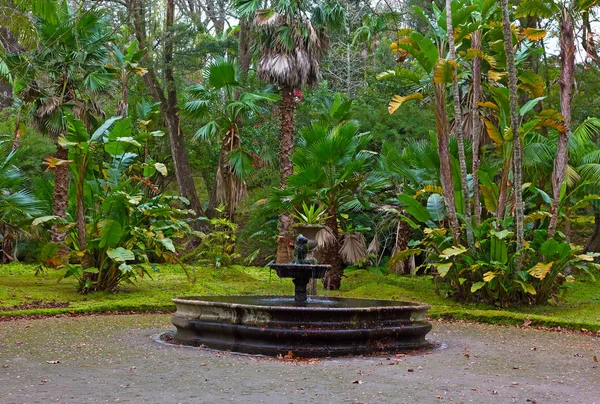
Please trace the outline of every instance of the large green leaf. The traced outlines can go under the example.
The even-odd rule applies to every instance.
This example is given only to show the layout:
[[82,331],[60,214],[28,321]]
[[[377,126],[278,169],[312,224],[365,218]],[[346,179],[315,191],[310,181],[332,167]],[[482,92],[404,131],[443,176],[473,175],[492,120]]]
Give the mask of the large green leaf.
[[108,247],[115,248],[118,244],[121,238],[122,234],[122,229],[120,223],[113,220],[106,220],[102,228],[101,235],[101,239],[99,245],[100,248]]
[[417,221],[424,223],[431,220],[431,216],[425,207],[424,207],[410,195],[402,194],[397,197],[402,204],[406,212],[412,215]]
[[121,117],[117,116],[118,117],[113,117],[107,120],[95,131],[91,137],[91,141],[96,141],[103,136],[108,129],[113,125],[113,123],[121,119]]
[[434,221],[440,222],[444,219],[445,215],[444,208],[445,208],[444,203],[443,196],[437,193],[432,193],[429,197],[427,201],[427,210]]
[[131,261],[135,260],[135,256],[132,251],[126,249],[122,247],[119,247],[115,249],[111,249],[107,250],[107,254],[112,260],[123,263],[127,261]]

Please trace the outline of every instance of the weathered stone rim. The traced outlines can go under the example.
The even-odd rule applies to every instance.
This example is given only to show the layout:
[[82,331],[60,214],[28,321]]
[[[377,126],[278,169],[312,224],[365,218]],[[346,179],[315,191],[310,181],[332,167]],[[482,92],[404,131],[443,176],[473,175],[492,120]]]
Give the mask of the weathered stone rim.
[[[185,296],[174,298],[171,301],[175,303],[188,304],[198,306],[211,306],[235,308],[246,309],[258,309],[270,311],[300,311],[304,312],[309,311],[346,312],[350,311],[355,312],[390,311],[406,310],[417,311],[428,311],[432,306],[426,303],[390,300],[355,298],[350,299],[366,302],[396,302],[400,304],[396,305],[375,305],[367,307],[332,307],[328,306],[318,307],[311,306],[305,307],[301,306],[287,305],[273,306],[256,304],[223,302],[216,300],[207,300],[210,299],[227,298],[228,300],[237,296],[216,295],[214,296]],[[245,295],[239,297],[265,298],[263,299],[289,297],[290,299],[294,296],[268,295]],[[348,298],[338,297],[324,297],[323,300],[338,301],[348,300]]]

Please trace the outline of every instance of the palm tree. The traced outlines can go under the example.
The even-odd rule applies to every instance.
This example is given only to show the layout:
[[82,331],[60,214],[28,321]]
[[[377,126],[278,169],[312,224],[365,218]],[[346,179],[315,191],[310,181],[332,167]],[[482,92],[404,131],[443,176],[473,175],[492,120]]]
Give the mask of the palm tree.
[[294,174],[288,177],[285,189],[275,192],[271,205],[289,212],[305,203],[326,207],[327,212],[326,227],[327,241],[322,248],[323,263],[331,265],[331,269],[326,274],[322,284],[328,289],[336,289],[340,287],[343,270],[340,252],[340,238],[339,227],[343,212],[357,211],[369,206],[369,200],[387,184],[387,180],[372,169],[375,163],[375,153],[364,150],[371,137],[358,132],[358,125],[353,121],[331,127],[317,123],[303,130],[298,141],[298,146],[292,159],[294,164]]
[[[319,60],[329,46],[325,27],[342,23],[342,8],[325,3],[315,3],[304,0],[272,0],[268,8],[262,8],[263,3],[255,0],[237,0],[237,7],[241,16],[253,15],[258,31],[258,38],[260,53],[257,72],[259,77],[266,82],[275,84],[280,87],[282,95],[280,109],[280,143],[279,158],[281,187],[285,187],[286,179],[294,172],[291,158],[294,148],[294,120],[297,92],[303,88],[317,83],[320,78]],[[279,219],[279,228],[280,234],[278,243],[277,262],[289,262],[291,258],[289,247],[291,243],[289,228],[291,224],[291,217],[283,213]]]
[[[112,31],[100,12],[89,10],[78,15],[74,15],[65,2],[56,9],[56,14],[49,18],[37,15],[35,27],[39,41],[36,48],[28,53],[21,53],[6,56],[6,61],[11,73],[19,83],[21,89],[19,96],[24,102],[31,105],[33,123],[44,133],[50,136],[57,145],[56,157],[47,158],[45,162],[50,170],[54,170],[55,181],[53,215],[65,218],[68,202],[68,150],[59,144],[58,137],[66,131],[66,113],[71,112],[89,127],[96,126],[95,115],[103,115],[102,110],[94,100],[93,95],[107,90],[113,82],[113,77],[104,67],[108,59],[108,50],[105,45],[112,37]],[[58,243],[64,242],[66,234],[55,226],[52,231],[52,241]]]
[[[28,234],[23,230],[24,224],[35,216],[41,213],[40,204],[35,198],[30,191],[22,188],[23,176],[19,169],[14,165],[20,153],[19,151],[11,151],[4,159],[0,160],[0,234],[2,254],[0,262],[5,263],[16,260],[16,253],[15,242],[18,238]],[[1,146],[5,142],[0,142]]]
[[251,153],[247,152],[241,143],[240,133],[242,129],[241,123],[255,113],[263,102],[274,102],[280,98],[268,88],[260,92],[246,92],[240,82],[240,75],[234,61],[221,58],[217,58],[210,63],[204,71],[205,84],[197,84],[188,88],[188,94],[194,98],[183,104],[182,111],[193,117],[202,119],[204,124],[197,132],[195,137],[205,141],[218,140],[221,144],[218,164],[209,211],[213,210],[217,205],[226,204],[229,220],[233,219],[235,209],[245,195],[245,178],[251,169],[253,160]]

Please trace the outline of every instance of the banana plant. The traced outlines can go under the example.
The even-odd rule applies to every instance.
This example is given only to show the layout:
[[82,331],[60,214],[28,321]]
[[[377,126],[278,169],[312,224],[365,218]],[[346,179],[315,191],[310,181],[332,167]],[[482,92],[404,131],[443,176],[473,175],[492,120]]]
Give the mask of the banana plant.
[[[185,218],[191,211],[184,207],[190,203],[183,198],[161,195],[158,189],[150,180],[150,175],[157,172],[166,176],[167,172],[164,164],[152,160],[140,161],[138,157],[143,151],[143,144],[137,139],[144,138],[147,134],[134,135],[131,118],[112,117],[90,135],[83,122],[67,114],[67,133],[59,138],[59,144],[69,150],[69,164],[75,180],[76,196],[76,224],[72,235],[73,255],[81,261],[81,265],[68,265],[65,277],[75,276],[79,281],[79,288],[84,292],[96,290],[113,290],[122,282],[132,282],[134,278],[148,273],[143,263],[150,264],[150,256],[171,262],[180,262],[173,240],[192,232]],[[45,223],[62,223],[68,229],[73,229],[64,219],[54,216],[37,218],[33,224],[39,226]],[[98,162],[99,153],[108,157]]]

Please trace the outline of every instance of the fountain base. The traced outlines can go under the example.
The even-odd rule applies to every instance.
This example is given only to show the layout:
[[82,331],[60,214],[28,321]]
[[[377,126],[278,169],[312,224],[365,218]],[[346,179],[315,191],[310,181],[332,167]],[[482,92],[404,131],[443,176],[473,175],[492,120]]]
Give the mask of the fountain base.
[[173,316],[173,323],[177,329],[174,342],[186,345],[204,346],[209,348],[253,354],[262,354],[271,356],[291,354],[301,357],[321,357],[355,355],[372,355],[387,352],[395,352],[428,347],[425,336],[432,328],[425,315],[429,305],[419,303],[364,299],[327,298],[309,299],[301,306],[297,306],[294,298],[263,296],[208,296],[204,297],[185,297],[173,299],[178,309]]

